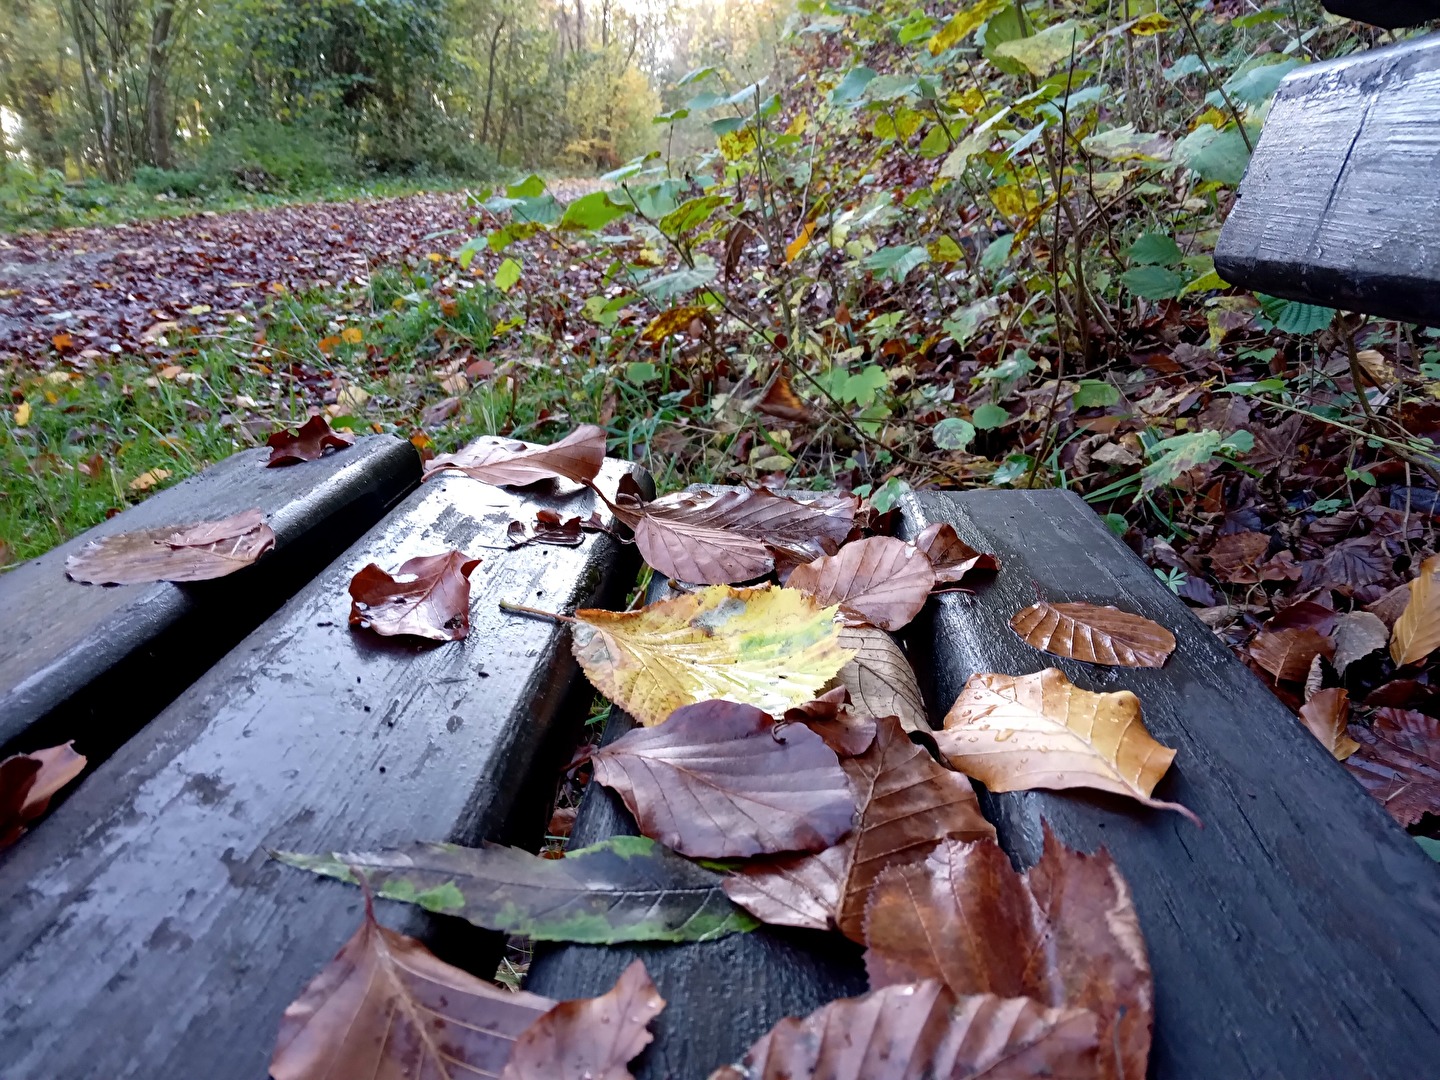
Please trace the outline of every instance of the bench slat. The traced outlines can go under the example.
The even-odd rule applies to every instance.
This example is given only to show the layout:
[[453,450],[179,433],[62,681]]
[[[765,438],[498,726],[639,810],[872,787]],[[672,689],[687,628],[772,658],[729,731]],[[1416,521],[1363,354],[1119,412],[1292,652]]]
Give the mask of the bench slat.
[[[1027,867],[1039,858],[1042,818],[1073,848],[1109,847],[1130,885],[1155,971],[1157,1019],[1151,1073],[1166,1080],[1343,1077],[1411,1079],[1434,1074],[1440,1043],[1440,870],[1251,673],[1074,494],[1057,491],[918,492],[904,503],[904,533],[912,537],[928,522],[949,521],[967,542],[1002,558],[999,578],[976,595],[948,594],[932,602],[933,621],[916,620],[908,637],[937,723],[971,674],[992,671],[1024,675],[1053,665],[1086,690],[1132,689],[1141,699],[1146,725],[1158,741],[1179,751],[1155,797],[1184,803],[1205,822],[1200,830],[1179,816],[1099,793],[1034,791],[981,797],[1011,857]],[[1036,586],[1046,599],[1111,604],[1158,621],[1177,635],[1178,648],[1162,669],[1119,669],[1060,659],[1025,645],[1007,625],[1013,613],[1035,602]]]
[[[359,890],[282,867],[267,859],[267,848],[318,851],[377,848],[416,840],[508,840],[528,814],[531,843],[539,840],[557,768],[590,698],[562,625],[500,612],[500,599],[553,610],[622,604],[638,567],[634,548],[592,533],[580,548],[533,545],[505,552],[507,524],[543,505],[589,513],[597,501],[586,491],[567,499],[507,492],[457,476],[426,483],[85,780],[67,801],[0,861],[0,1057],[6,1077],[253,1080],[264,1075],[282,1011],[356,928],[362,907]],[[483,559],[471,578],[471,632],[465,641],[432,646],[350,630],[347,582],[368,561],[392,569],[406,558],[455,546]],[[441,956],[484,974],[494,943],[456,919],[432,920],[413,907],[382,903],[386,923],[427,939]],[[599,481],[611,490],[626,466],[609,461]]]
[[[342,451],[294,467],[264,468],[269,449],[244,450],[0,577],[0,607],[12,615],[0,621],[0,756],[76,739],[93,763],[104,758],[379,519],[420,481],[419,457],[409,443],[391,436],[369,436]],[[276,547],[253,566],[228,578],[182,585],[169,583],[108,587],[82,585],[65,578],[65,558],[93,539],[117,533],[222,518],[253,506],[263,510],[276,535]]]
[[1440,109],[1440,34],[1421,40],[1301,68],[1283,80],[1215,252],[1216,270],[1227,282],[1280,297],[1410,322],[1440,324]]

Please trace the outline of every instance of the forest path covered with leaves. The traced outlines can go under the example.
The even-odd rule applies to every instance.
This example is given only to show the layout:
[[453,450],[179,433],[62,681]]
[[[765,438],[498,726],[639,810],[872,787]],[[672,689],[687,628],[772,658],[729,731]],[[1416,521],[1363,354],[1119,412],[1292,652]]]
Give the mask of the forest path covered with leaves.
[[[303,204],[0,237],[0,358],[14,356],[41,370],[64,358],[123,352],[154,357],[164,350],[157,340],[183,327],[218,334],[240,314],[284,295],[367,282],[371,269],[446,255],[470,234],[473,209],[462,191],[369,200]],[[549,189],[563,203],[602,187],[598,179],[578,177],[552,181]]]

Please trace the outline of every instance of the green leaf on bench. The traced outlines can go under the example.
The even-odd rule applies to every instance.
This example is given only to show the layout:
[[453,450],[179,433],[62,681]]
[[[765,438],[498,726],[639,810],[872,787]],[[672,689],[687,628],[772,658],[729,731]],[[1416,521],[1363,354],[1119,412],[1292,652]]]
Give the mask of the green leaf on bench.
[[604,944],[634,941],[706,941],[753,929],[759,923],[729,901],[721,887],[721,876],[695,864],[645,837],[619,837],[568,853],[563,859],[546,859],[515,848],[493,845],[477,848],[428,843],[375,852],[322,855],[276,852],[273,856],[283,863],[354,884],[356,870],[366,874],[377,896],[415,904],[435,912],[459,916],[479,926],[541,940]]

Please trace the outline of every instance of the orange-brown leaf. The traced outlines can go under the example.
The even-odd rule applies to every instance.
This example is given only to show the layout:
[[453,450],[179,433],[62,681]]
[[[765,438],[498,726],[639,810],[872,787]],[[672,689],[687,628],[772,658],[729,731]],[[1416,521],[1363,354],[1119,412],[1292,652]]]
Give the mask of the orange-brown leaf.
[[182,526],[167,526],[134,532],[114,534],[91,542],[66,559],[66,573],[72,580],[92,584],[132,585],[161,581],[186,582],[220,578],[250,565],[275,545],[275,535],[259,509],[251,509],[221,520]]
[[935,737],[940,749],[954,766],[985,784],[991,792],[1087,787],[1125,795],[1152,807],[1175,810],[1195,820],[1193,813],[1178,804],[1152,799],[1153,788],[1168,768],[1176,752],[1154,741],[1142,723],[1140,702],[1132,692],[1094,693],[1072,685],[1059,669],[1051,668],[1031,675],[977,674],[970,678]]
[[709,1080],[918,1080],[923,1077],[939,1080],[1095,1080],[1097,1063],[1096,1017],[1080,1009],[1048,1009],[1027,998],[1006,999],[985,993],[957,998],[934,979],[879,988],[862,997],[831,1002],[804,1019],[784,1018],[752,1047],[740,1065],[718,1069]]
[[1424,659],[1440,645],[1440,586],[1436,579],[1440,571],[1440,555],[1435,555],[1424,561],[1417,576],[1409,585],[1410,595],[1404,611],[1394,625],[1390,640],[1390,654],[1398,667]]
[[349,587],[352,604],[349,623],[385,636],[406,635],[441,641],[462,640],[469,632],[469,575],[480,562],[457,550],[442,554],[408,559],[393,577],[376,564],[368,564],[353,577]]
[[789,724],[778,730],[772,717],[753,706],[717,700],[681,707],[659,726],[636,728],[592,755],[596,781],[619,792],[644,834],[690,857],[722,858],[795,851],[821,851],[850,830],[855,814],[855,802],[835,751],[804,724]]
[[282,430],[270,435],[266,443],[271,449],[271,455],[266,464],[267,468],[288,465],[320,459],[327,449],[342,450],[354,443],[354,436],[333,430],[324,416],[317,414],[309,419],[297,432]]
[[498,1075],[516,1039],[557,1003],[535,994],[503,990],[439,960],[418,941],[378,925],[368,899],[362,926],[284,1012],[270,1068],[271,1080],[426,1080],[450,1077]]
[[45,813],[52,797],[84,771],[87,758],[74,752],[72,741],[61,745],[10,757],[0,762],[0,849],[9,846],[22,836],[30,824]]
[[997,572],[1000,566],[998,558],[992,554],[979,552],[961,540],[953,526],[946,522],[936,522],[926,527],[915,540],[915,545],[930,561],[935,571],[937,584],[961,583],[970,573]]
[[813,417],[803,401],[795,392],[788,378],[783,374],[777,374],[771,381],[756,405],[759,412],[784,420],[806,423],[813,422]]
[[1153,1026],[1153,981],[1142,935],[1127,885],[1105,850],[1088,856],[1063,847],[1046,826],[1042,859],[1023,877],[1014,871],[1006,854],[993,842],[944,841],[923,861],[887,869],[873,888],[865,922],[866,964],[873,987],[937,978],[955,995],[980,994],[1030,998],[1050,1008],[1083,1009],[1093,1013],[1099,1024],[1099,1075],[1107,1080],[1144,1080]]
[[611,990],[599,997],[562,1002],[553,1007],[518,1038],[500,1080],[633,1080],[626,1064],[654,1039],[646,1025],[664,1009],[666,1002],[659,994],[642,961],[637,959],[627,967]]
[[876,738],[866,753],[842,761],[860,811],[854,830],[838,844],[817,855],[749,864],[725,882],[725,891],[735,901],[762,920],[775,924],[824,929],[834,924],[854,940],[860,940],[866,899],[876,877],[890,864],[920,859],[937,841],[949,837],[971,840],[995,836],[993,827],[981,816],[973,787],[964,777],[940,765],[924,749],[911,742],[894,717],[878,718]]
[[1347,691],[1341,687],[1321,690],[1310,698],[1299,710],[1299,719],[1337,760],[1343,761],[1359,749],[1359,743],[1349,737],[1346,733],[1350,711]]
[[836,555],[822,557],[794,569],[787,580],[787,586],[809,593],[824,605],[838,604],[851,620],[892,631],[899,630],[910,622],[922,609],[935,582],[935,575],[928,558],[914,546],[892,537],[877,536],[854,541],[842,547]]
[[1299,627],[1274,631],[1263,631],[1256,636],[1249,648],[1250,655],[1259,666],[1280,681],[1300,681],[1305,678],[1316,655],[1334,656],[1334,647],[1329,638],[1312,628]]
[[557,443],[545,445],[498,437],[486,436],[474,441],[455,454],[437,456],[427,464],[424,479],[428,480],[447,471],[458,471],[476,480],[498,486],[525,486],[558,477],[580,483],[588,482],[598,475],[605,459],[606,439],[604,428],[583,424]]
[[1170,631],[1151,620],[1112,607],[1081,603],[1051,603],[1042,601],[1016,614],[1011,621],[1011,628],[1033,647],[1058,656],[1112,666],[1137,667],[1161,667],[1176,647],[1176,639]]

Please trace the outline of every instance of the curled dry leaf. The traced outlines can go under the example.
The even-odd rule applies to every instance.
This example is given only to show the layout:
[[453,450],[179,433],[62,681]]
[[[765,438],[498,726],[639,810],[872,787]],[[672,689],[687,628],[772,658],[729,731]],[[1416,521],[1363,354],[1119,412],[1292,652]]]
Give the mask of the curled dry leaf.
[[537,510],[533,521],[529,523],[512,519],[507,529],[507,537],[514,547],[534,542],[566,546],[578,546],[583,543],[583,530],[588,527],[593,528],[598,527],[592,522],[587,522],[578,515],[562,515],[551,509]]
[[789,379],[782,373],[777,373],[767,386],[755,406],[758,411],[775,418],[802,423],[814,423],[814,417],[803,401],[795,392]]
[[1095,1080],[1098,1061],[1095,1015],[1078,1009],[1047,1009],[1031,1000],[980,994],[957,998],[934,978],[914,983],[881,987],[862,997],[833,1001],[804,1019],[784,1018],[752,1047],[741,1064],[718,1069],[709,1080],[980,1080],[1029,1080],[1041,1076],[1057,1080]]
[[54,795],[82,773],[88,759],[73,751],[73,741],[61,745],[10,757],[0,761],[0,850],[11,845],[23,835],[31,823],[43,815]]
[[930,561],[935,572],[937,584],[961,583],[970,573],[997,572],[1000,566],[998,558],[992,554],[979,552],[961,540],[953,526],[945,522],[936,522],[927,526],[915,540],[915,545]]
[[922,609],[937,579],[928,558],[915,547],[893,537],[870,537],[846,544],[833,556],[824,556],[794,569],[787,580],[787,587],[810,593],[821,605],[839,604],[842,612],[851,620],[892,631],[899,630],[910,622]]
[[355,439],[352,435],[335,431],[324,416],[317,414],[309,419],[297,432],[282,430],[271,434],[266,441],[272,452],[265,466],[274,467],[316,460],[322,457],[327,449],[341,450],[352,445]]
[[358,885],[354,872],[361,871],[379,897],[419,904],[427,910],[460,917],[478,926],[538,940],[606,944],[636,941],[705,941],[752,929],[757,923],[725,898],[720,875],[675,854],[647,837],[617,836],[598,844],[567,852],[562,859],[547,859],[516,848],[488,844],[477,849],[448,844],[422,843],[375,852],[314,855],[286,852],[272,853],[279,862]]
[[852,531],[858,500],[848,497],[802,502],[761,489],[730,489],[719,493],[681,492],[646,503],[632,497],[619,497],[613,509],[617,517],[632,529],[642,557],[655,570],[671,578],[697,584],[722,584],[747,581],[767,575],[779,565],[798,565],[837,551]]
[[840,645],[855,654],[840,671],[838,678],[849,694],[854,712],[859,716],[872,718],[895,716],[906,731],[930,732],[924,701],[912,667],[904,653],[887,632],[873,627],[844,627],[839,632]]
[[659,994],[642,961],[637,959],[626,968],[612,989],[600,997],[563,1002],[554,1006],[518,1038],[500,1080],[633,1080],[626,1064],[654,1039],[647,1025],[667,1004]]
[[1345,761],[1346,767],[1397,822],[1406,827],[1418,823],[1426,813],[1440,814],[1440,721],[1420,712],[1388,708],[1375,711],[1370,727],[1354,725],[1348,731],[1361,747]]
[[1050,1008],[1088,1010],[1099,1023],[1099,1076],[1107,1080],[1145,1080],[1153,1022],[1153,981],[1145,945],[1127,885],[1106,850],[1085,856],[1061,845],[1046,825],[1042,859],[1022,878],[996,843],[944,841],[923,861],[889,868],[874,885],[865,922],[866,962],[872,988],[936,977],[955,995],[994,994],[1006,998],[1030,998]]
[[1416,578],[1409,583],[1409,598],[1403,612],[1394,624],[1390,640],[1390,654],[1397,666],[1403,666],[1423,659],[1440,646],[1440,585],[1436,579],[1440,571],[1440,554],[1424,561]]
[[1152,799],[1151,794],[1176,753],[1155,741],[1142,724],[1140,702],[1131,692],[1095,693],[1075,687],[1059,669],[1051,668],[1031,675],[978,674],[971,677],[945,719],[943,731],[935,733],[938,746],[955,767],[985,784],[991,792],[1088,787],[1128,796],[1148,806],[1178,811],[1199,824],[1198,819],[1180,804]]
[[386,636],[406,635],[441,641],[462,640],[469,632],[469,575],[480,562],[457,550],[442,554],[412,558],[403,563],[393,577],[376,564],[368,564],[355,575],[349,587],[352,604],[349,623]]
[[856,941],[861,940],[866,897],[878,874],[890,864],[920,859],[937,841],[951,837],[966,840],[993,838],[995,830],[980,813],[974,789],[964,777],[940,765],[922,748],[911,742],[893,716],[877,719],[875,741],[865,753],[840,762],[850,781],[859,815],[853,830],[838,844],[817,855],[750,863],[724,882],[729,897],[767,923],[827,930],[832,924]]
[[1343,687],[1319,690],[1299,709],[1299,719],[1304,725],[1326,748],[1337,760],[1344,761],[1359,748],[1359,743],[1349,737],[1346,732],[1350,710],[1347,691]]
[[368,895],[362,926],[285,1011],[270,1066],[271,1080],[329,1080],[358,1077],[394,1080],[416,1077],[497,1076],[509,1058],[515,1040],[557,1003],[535,994],[503,990],[439,960],[418,941],[378,925]]
[[66,559],[66,575],[77,582],[92,584],[131,585],[161,581],[186,582],[215,579],[248,567],[275,545],[275,535],[259,509],[249,509],[225,519],[186,526],[169,526],[107,536],[89,543]]
[[454,470],[485,483],[501,486],[525,486],[558,477],[580,483],[588,482],[598,475],[605,459],[606,441],[604,430],[596,425],[582,425],[558,442],[546,445],[490,436],[479,438],[454,454],[437,456],[427,464],[423,479],[428,480],[441,473]]
[[721,585],[673,597],[627,613],[582,608],[574,614],[573,651],[593,685],[647,726],[659,724],[681,706],[717,699],[753,705],[773,715],[813,698],[852,656],[839,645],[834,607],[823,608],[802,592],[780,588],[737,589]]
[[1315,657],[1320,654],[1328,658],[1334,654],[1334,645],[1320,631],[1307,627],[1263,632],[1256,635],[1249,648],[1250,655],[1255,662],[1279,681],[1299,682],[1305,678]]
[[1050,603],[1042,601],[1017,613],[1011,620],[1011,627],[1027,643],[1040,650],[1063,657],[1112,666],[1137,667],[1162,667],[1176,646],[1176,639],[1170,631],[1151,620],[1112,607],[1081,603]]
[[1333,636],[1335,647],[1333,663],[1337,671],[1342,675],[1351,664],[1385,647],[1390,633],[1383,621],[1376,614],[1361,610],[1343,614],[1338,617]]
[[822,851],[851,829],[856,805],[835,751],[803,723],[778,727],[771,716],[752,706],[723,701],[708,701],[679,708],[659,727],[634,729],[592,755],[595,780],[619,793],[639,824],[641,832],[690,857],[725,858],[794,851]]

